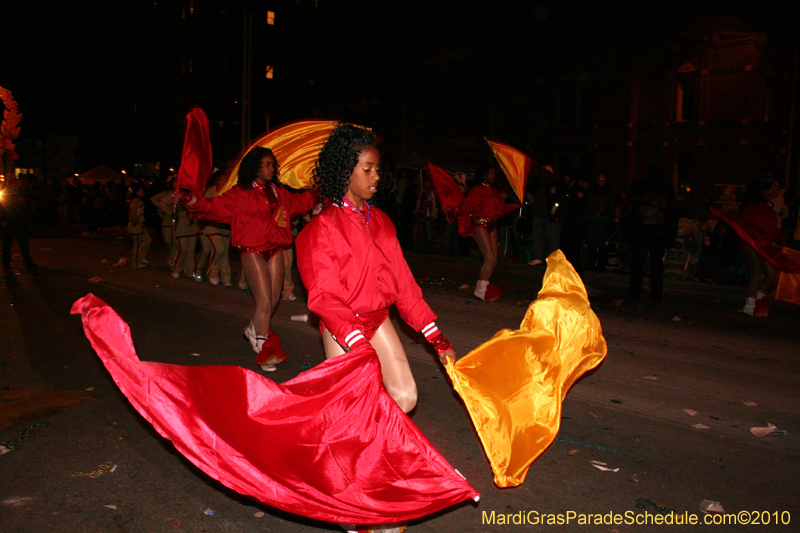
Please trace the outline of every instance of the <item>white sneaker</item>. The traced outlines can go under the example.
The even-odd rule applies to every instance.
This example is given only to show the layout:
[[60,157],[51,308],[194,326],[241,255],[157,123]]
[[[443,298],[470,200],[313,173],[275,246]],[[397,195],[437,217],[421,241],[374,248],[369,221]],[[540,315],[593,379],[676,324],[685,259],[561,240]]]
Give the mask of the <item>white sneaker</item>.
[[288,295],[282,297],[281,299],[285,301],[295,301],[298,299],[297,298],[293,293],[289,293]]
[[219,278],[209,278],[209,283],[213,285],[218,285],[219,283]]
[[744,307],[742,308],[742,312],[750,316],[753,316],[755,309],[755,305],[756,299],[751,297],[746,298]]
[[276,365],[272,364],[268,365],[260,365],[262,371],[269,372],[273,372],[277,370]]
[[230,282],[224,282],[224,287],[232,287],[232,283]]
[[195,281],[200,282],[203,280],[202,275],[198,273],[193,273],[192,276]]
[[180,277],[180,273],[178,272],[173,272],[172,275],[173,278],[178,279]]
[[238,283],[238,287],[242,290],[247,290],[248,288],[246,281],[242,280],[241,279]]
[[249,341],[255,353],[259,353],[260,349],[258,345],[255,328],[252,320],[246,328],[245,327],[244,334],[245,338]]

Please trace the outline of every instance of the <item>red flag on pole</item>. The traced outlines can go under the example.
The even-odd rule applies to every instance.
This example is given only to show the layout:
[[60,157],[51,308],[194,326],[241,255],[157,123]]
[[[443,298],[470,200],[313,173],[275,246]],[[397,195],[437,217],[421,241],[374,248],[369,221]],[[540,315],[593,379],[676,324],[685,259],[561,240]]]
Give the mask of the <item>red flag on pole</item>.
[[490,141],[485,139],[489,145],[507,178],[512,188],[521,202],[524,202],[524,194],[528,177],[532,164],[530,157],[513,147],[503,143]]
[[456,181],[452,178],[448,172],[427,160],[425,167],[431,179],[441,206],[446,210],[454,208],[461,204],[465,198]]
[[212,172],[212,153],[209,132],[208,119],[202,108],[194,107],[187,116],[187,125],[181,163],[176,180],[176,189],[188,189],[201,196],[205,189],[206,181]]

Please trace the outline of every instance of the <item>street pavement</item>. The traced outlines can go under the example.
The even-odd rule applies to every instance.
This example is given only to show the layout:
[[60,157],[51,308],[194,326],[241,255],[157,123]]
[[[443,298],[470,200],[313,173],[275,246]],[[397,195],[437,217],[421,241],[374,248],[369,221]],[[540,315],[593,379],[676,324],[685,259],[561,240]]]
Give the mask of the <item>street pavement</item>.
[[[740,314],[743,288],[667,280],[663,301],[630,306],[622,304],[627,278],[613,273],[586,273],[586,283],[609,346],[606,361],[575,383],[564,401],[559,439],[532,465],[522,486],[500,490],[494,485],[490,467],[463,406],[430,348],[392,313],[419,387],[419,404],[410,418],[443,455],[481,494],[480,503],[468,502],[410,524],[409,532],[562,531],[566,532],[705,531],[800,531],[797,471],[800,449],[798,376],[800,372],[800,308],[777,301],[768,318],[756,319]],[[79,318],[68,314],[73,302],[90,292],[108,302],[129,324],[140,359],[187,365],[239,365],[257,371],[250,346],[240,335],[253,310],[250,292],[170,276],[157,236],[147,269],[116,263],[129,256],[129,243],[113,232],[48,231],[39,233],[30,245],[41,272],[15,271],[0,279],[0,367],[1,409],[9,409],[14,392],[32,389],[64,391],[87,400],[55,414],[41,411],[0,430],[0,440],[12,442],[14,450],[0,456],[0,533],[57,532],[293,532],[338,531],[338,527],[280,511],[231,491],[190,464],[129,405],[86,340]],[[540,286],[545,268],[503,263],[492,280],[505,291],[496,303],[476,301],[471,292],[479,266],[479,260],[407,253],[407,259],[446,335],[462,356],[503,328],[516,329]],[[324,359],[316,323],[292,322],[289,316],[307,313],[303,288],[298,286],[298,301],[281,303],[273,325],[291,359],[266,377],[283,383]],[[726,514],[715,518],[730,525],[668,526],[652,524],[672,508],[677,515],[704,520],[699,507],[704,500],[719,502]],[[772,423],[786,435],[757,437],[749,430]],[[545,514],[557,514],[570,523],[544,525],[532,523]],[[580,524],[580,518],[610,522],[615,518],[623,523]],[[596,468],[591,461],[605,462],[608,471]],[[731,525],[730,520],[749,520],[749,525]],[[98,477],[72,475],[100,471]]]

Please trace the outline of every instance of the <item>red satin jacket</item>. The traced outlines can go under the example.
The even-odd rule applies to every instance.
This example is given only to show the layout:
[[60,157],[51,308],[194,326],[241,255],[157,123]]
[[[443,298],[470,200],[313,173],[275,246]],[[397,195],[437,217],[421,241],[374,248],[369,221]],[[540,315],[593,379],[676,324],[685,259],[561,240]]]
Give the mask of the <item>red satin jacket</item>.
[[364,221],[367,211],[360,212],[346,205],[342,207],[331,204],[309,223],[296,238],[297,266],[308,293],[308,308],[320,317],[339,343],[352,347],[363,338],[363,326],[357,315],[383,310],[394,304],[405,322],[430,340],[440,333],[435,325],[436,315],[424,300],[422,293],[405,260],[396,235],[396,228],[386,214],[374,207],[369,208],[369,227]]
[[221,196],[207,198],[194,194],[184,200],[187,209],[198,219],[207,219],[231,225],[231,241],[233,246],[252,248],[289,248],[292,242],[291,227],[291,217],[308,211],[313,207],[316,198],[312,190],[296,193],[289,192],[282,186],[271,183],[263,186],[254,181],[252,187],[246,190],[237,185]]

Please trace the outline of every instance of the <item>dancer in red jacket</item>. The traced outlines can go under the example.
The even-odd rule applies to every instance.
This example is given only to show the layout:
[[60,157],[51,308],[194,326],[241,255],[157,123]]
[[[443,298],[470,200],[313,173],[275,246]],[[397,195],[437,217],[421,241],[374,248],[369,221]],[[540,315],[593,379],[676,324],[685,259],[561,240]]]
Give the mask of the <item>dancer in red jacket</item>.
[[[410,412],[417,403],[417,388],[402,344],[388,316],[390,305],[395,305],[404,321],[425,336],[445,363],[447,356],[454,360],[457,353],[435,325],[436,315],[427,304],[404,258],[396,236],[396,229],[387,215],[369,203],[377,191],[380,178],[380,158],[373,133],[360,127],[342,124],[332,133],[319,155],[313,176],[326,206],[300,233],[296,240],[298,269],[308,292],[308,308],[319,316],[326,358],[339,356],[363,343],[370,343],[379,358],[384,385],[388,393],[404,412]],[[396,525],[371,527],[371,531],[405,531]],[[354,530],[356,526],[342,525],[347,530]]]
[[378,187],[380,159],[373,134],[361,127],[341,124],[332,134],[320,154],[315,171],[315,181],[326,206],[296,238],[298,268],[308,292],[308,308],[319,316],[326,356],[330,358],[342,354],[361,343],[370,342],[380,358],[384,384],[389,394],[406,413],[416,406],[416,386],[401,342],[388,316],[388,308],[394,304],[405,321],[432,343],[443,362],[448,355],[455,360],[455,351],[435,325],[436,315],[423,299],[421,289],[415,280],[404,258],[397,239],[395,226],[385,213],[369,204]]
[[292,243],[290,217],[311,210],[315,200],[313,192],[291,193],[277,182],[278,164],[271,150],[261,147],[255,147],[246,154],[239,167],[238,184],[221,196],[207,198],[191,193],[182,192],[182,196],[187,209],[198,218],[230,224],[232,245],[240,249],[245,276],[255,301],[254,318],[245,330],[245,334],[257,355],[256,362],[266,371],[274,371],[276,364],[286,360],[286,355],[280,348],[280,339],[270,328],[270,322],[279,302],[284,273],[282,250],[290,247]]
[[500,291],[496,286],[490,285],[489,280],[497,264],[498,236],[496,225],[499,220],[519,207],[519,204],[506,202],[494,185],[496,178],[496,168],[490,166],[481,184],[472,188],[464,202],[455,209],[455,215],[459,217],[469,217],[472,223],[469,232],[461,237],[473,236],[483,257],[483,261],[474,293],[477,298],[486,301],[491,301],[499,297]]

